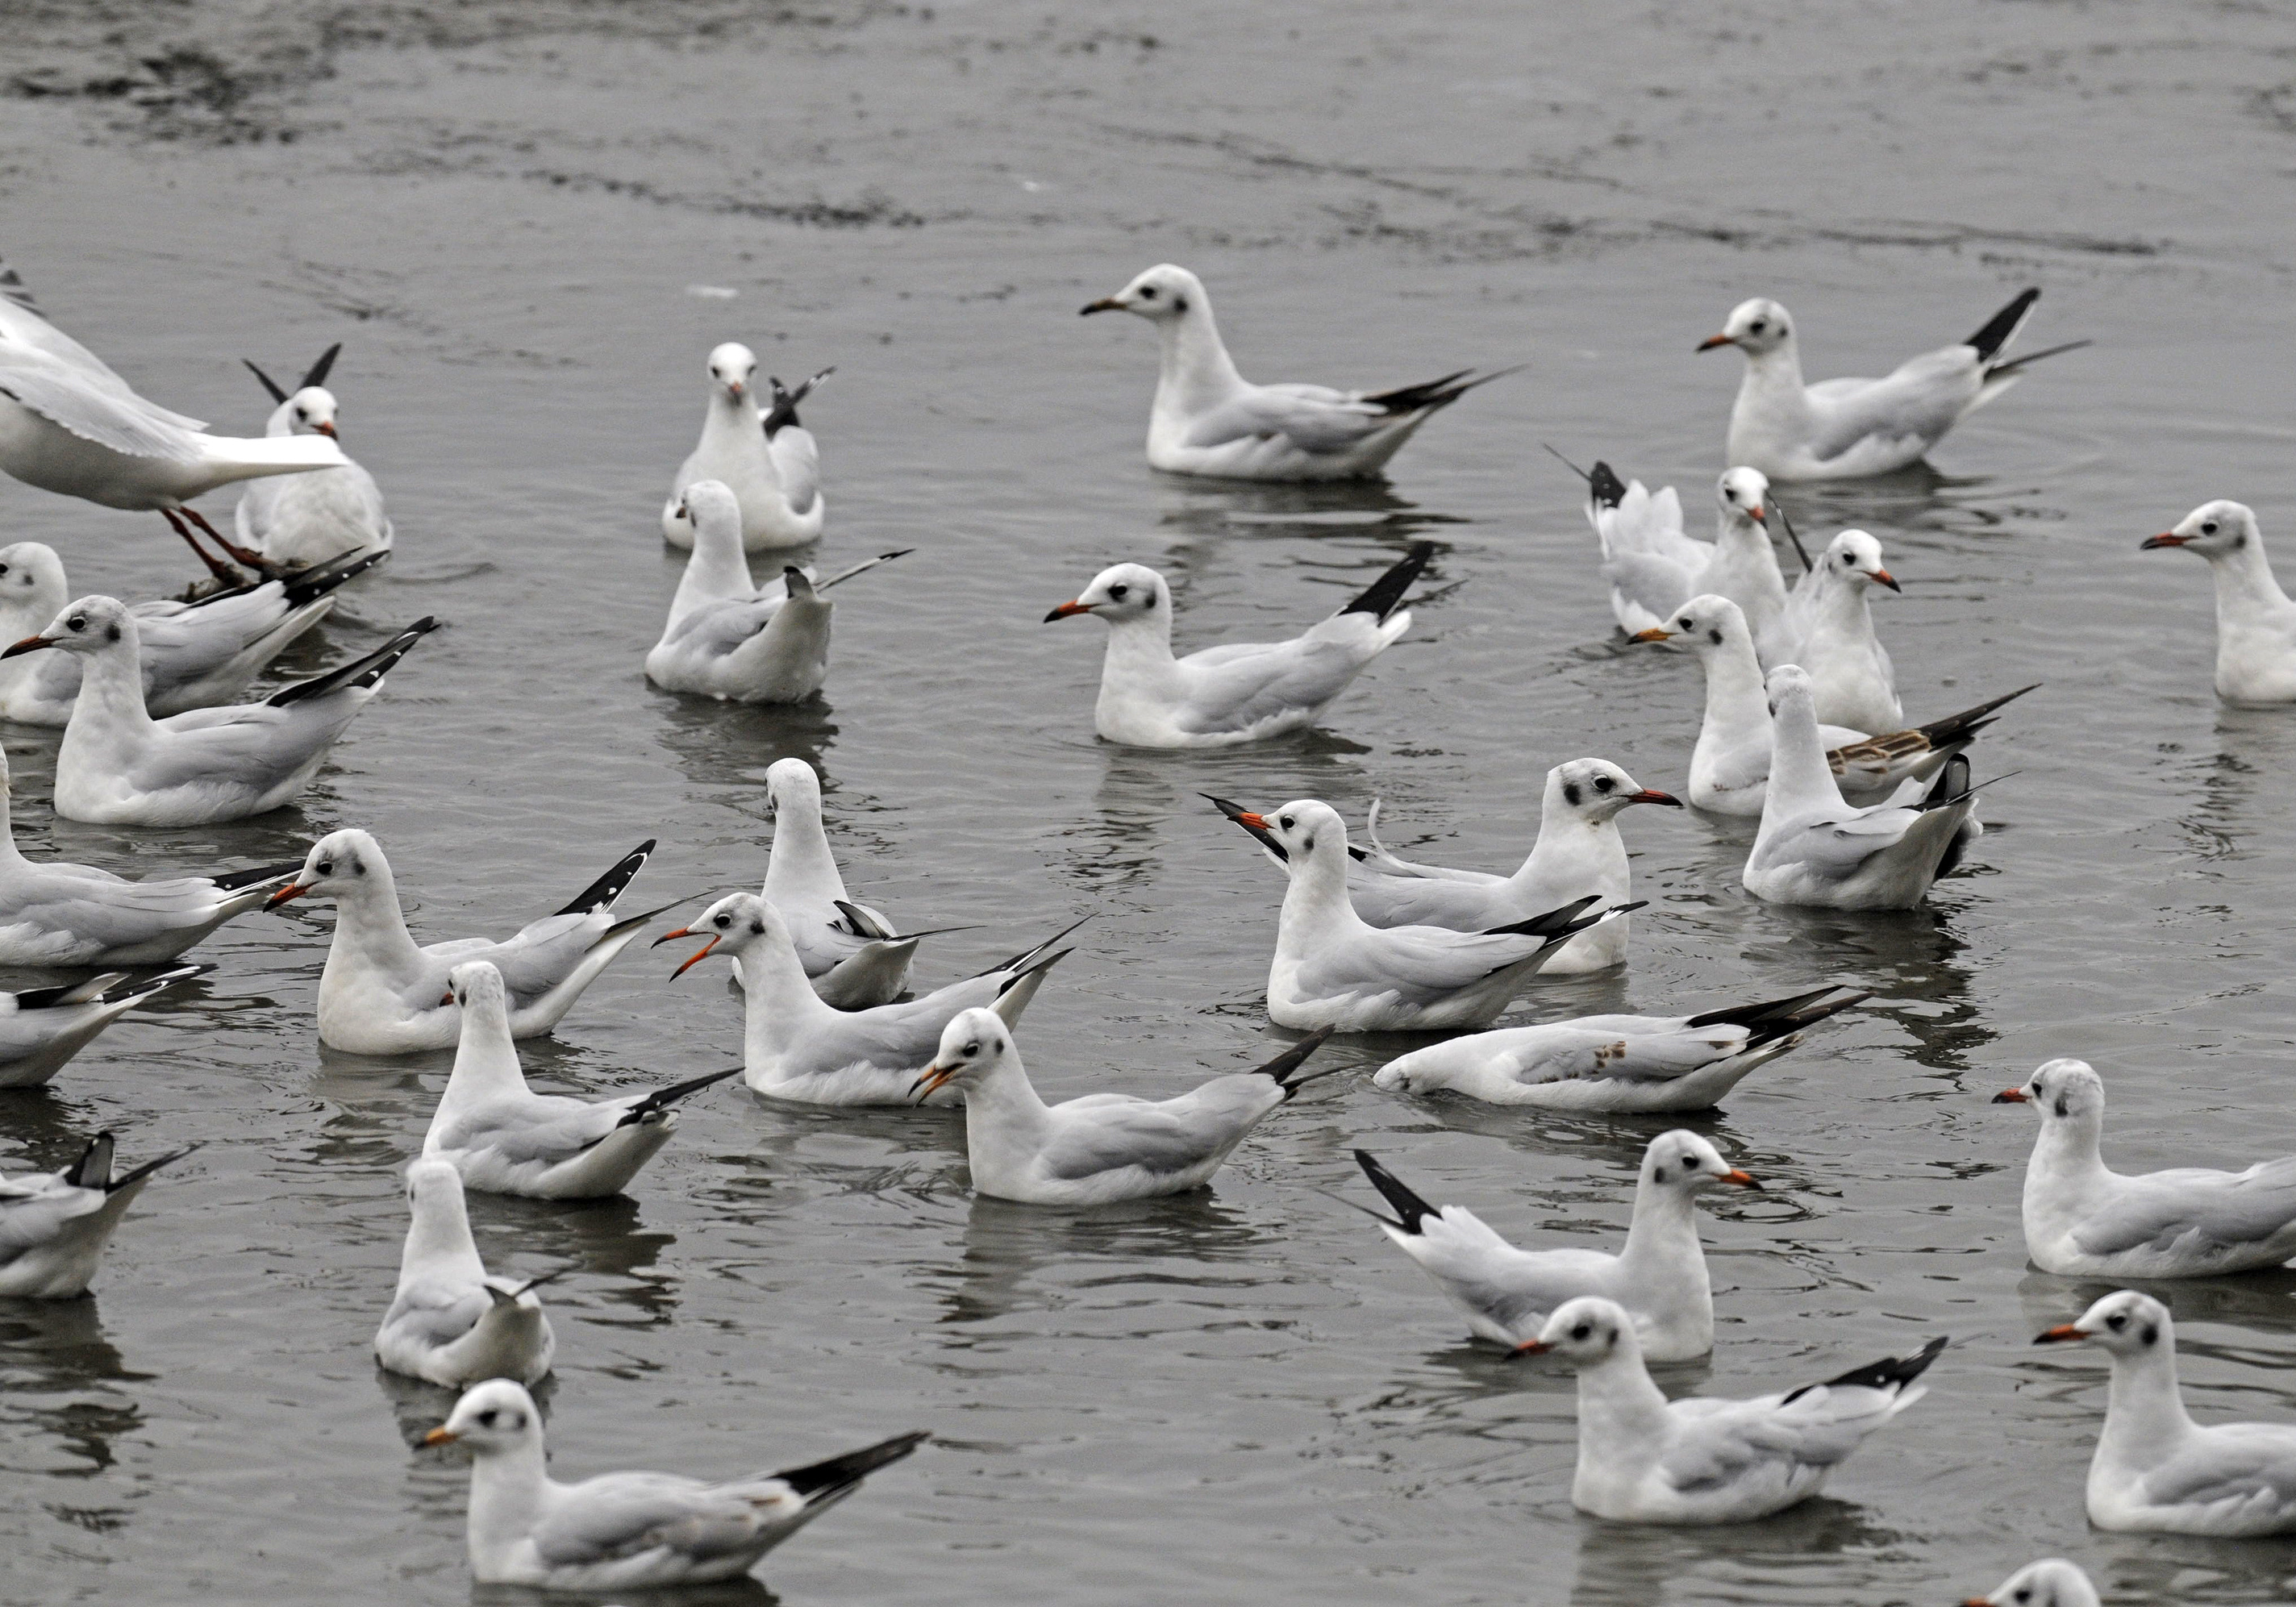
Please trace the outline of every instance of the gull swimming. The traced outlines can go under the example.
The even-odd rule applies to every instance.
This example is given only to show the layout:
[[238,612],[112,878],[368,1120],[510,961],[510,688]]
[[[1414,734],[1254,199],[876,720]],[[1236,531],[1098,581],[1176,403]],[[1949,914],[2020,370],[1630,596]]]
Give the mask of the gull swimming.
[[[250,480],[235,511],[235,527],[241,545],[257,554],[266,570],[299,570],[348,555],[390,548],[395,532],[373,476],[362,465],[348,457],[341,466],[283,480]],[[339,442],[340,403],[324,384],[342,345],[339,342],[321,356],[291,394],[250,360],[244,363],[276,405],[265,427],[266,439],[283,439],[318,435]]]
[[[840,1010],[863,1009],[890,1004],[906,990],[912,958],[922,934],[901,937],[884,914],[850,899],[824,825],[819,776],[812,765],[799,758],[784,758],[769,766],[765,776],[767,808],[775,828],[760,897],[781,914],[811,986],[823,1001]],[[743,975],[737,959],[734,975]]]
[[1868,998],[1871,993],[1826,987],[1808,993],[1678,1017],[1606,1014],[1460,1036],[1391,1060],[1374,1075],[1373,1086],[1393,1092],[1424,1095],[1443,1090],[1488,1103],[1583,1111],[1678,1112],[1713,1108],[1753,1070],[1803,1043],[1802,1031]]
[[2018,1570],[1988,1596],[1967,1598],[1963,1607],[2102,1607],[2101,1600],[2087,1574],[2075,1564],[2062,1559],[2046,1559],[2033,1562]]
[[821,506],[819,449],[816,437],[800,423],[796,407],[837,371],[832,365],[801,381],[791,390],[775,377],[768,377],[769,403],[760,422],[787,505],[796,510]]
[[210,967],[192,964],[129,982],[127,972],[108,972],[73,984],[0,994],[0,1089],[19,1089],[45,1085],[81,1050],[116,1019],[168,987],[208,972]]
[[2036,1337],[2035,1344],[2088,1341],[2103,1346],[2111,1359],[2111,1382],[2105,1416],[2087,1478],[2086,1507],[2090,1522],[2110,1531],[2253,1537],[2296,1533],[2296,1424],[2253,1422],[2194,1424],[2185,1408],[2177,1378],[2174,1324],[2168,1308],[2149,1295],[2124,1289],[2099,1299],[2076,1322],[2050,1328]]
[[1628,1235],[1617,1254],[1574,1246],[1528,1250],[1512,1245],[1463,1206],[1431,1207],[1365,1151],[1355,1151],[1356,1160],[1397,1216],[1367,1211],[1464,1316],[1475,1336],[1518,1349],[1538,1340],[1553,1313],[1579,1296],[1599,1295],[1616,1301],[1632,1323],[1644,1356],[1660,1362],[1690,1361],[1711,1352],[1715,1338],[1711,1288],[1693,1209],[1696,1197],[1718,1185],[1759,1191],[1756,1178],[1729,1164],[1707,1139],[1684,1129],[1655,1136],[1644,1149]]
[[103,1131],[89,1142],[73,1165],[58,1173],[0,1174],[0,1297],[62,1300],[85,1295],[102,1251],[127,1211],[155,1172],[201,1147],[195,1144],[150,1161],[118,1177],[112,1177],[114,1135]]
[[1094,1093],[1049,1105],[1039,1096],[1027,1073],[1006,1020],[993,1011],[975,1008],[955,1015],[941,1035],[934,1059],[915,1079],[914,1093],[921,1097],[954,1086],[964,1104],[970,1173],[977,1193],[1032,1204],[1081,1207],[1179,1193],[1204,1186],[1248,1133],[1306,1085],[1342,1067],[1297,1077],[1299,1069],[1331,1034],[1321,1029],[1253,1070],[1222,1075],[1172,1099],[1155,1100],[1114,1092]]
[[1554,1312],[1537,1340],[1520,1348],[1526,1354],[1553,1353],[1578,1371],[1578,1455],[1570,1500],[1578,1510],[1614,1521],[1660,1524],[1709,1524],[1755,1521],[1817,1495],[1830,1473],[1872,1434],[1925,1395],[1917,1382],[1948,1342],[1941,1335],[1908,1357],[1882,1359],[1826,1381],[1752,1398],[1687,1397],[1669,1401],[1648,1375],[1631,1317],[1611,1300],[1590,1296],[1573,1300]]
[[1255,385],[1242,378],[1222,340],[1202,282],[1187,269],[1166,264],[1146,269],[1116,294],[1085,305],[1083,315],[1118,310],[1132,313],[1158,325],[1160,342],[1160,371],[1147,440],[1148,462],[1158,470],[1187,475],[1265,481],[1323,481],[1372,478],[1427,420],[1470,390],[1514,370],[1482,374],[1466,368],[1427,382],[1373,393],[1300,383]]
[[2086,340],[2070,342],[2013,360],[2002,358],[2040,298],[2038,288],[2021,291],[1968,340],[1911,358],[1881,379],[1842,378],[1805,385],[1792,321],[1783,305],[1763,297],[1746,300],[1734,309],[1721,332],[1699,343],[1699,352],[1735,345],[1748,361],[1732,412],[1726,450],[1729,462],[1754,465],[1775,480],[1830,480],[1884,474],[1916,463],[1964,417],[2013,385],[2034,362],[2090,344]]
[[1896,687],[1893,661],[1875,634],[1868,601],[1869,589],[1877,584],[1898,593],[1903,587],[1883,565],[1880,543],[1867,532],[1849,529],[1838,534],[1797,590],[1789,621],[1795,643],[1788,657],[1812,677],[1816,717],[1821,724],[1870,733],[1895,732],[1903,726],[1903,709]]
[[2023,1228],[2029,1257],[2042,1270],[2065,1276],[2160,1279],[2217,1275],[2279,1267],[2296,1258],[2296,1154],[2260,1161],[2240,1172],[2184,1167],[2137,1175],[2110,1171],[2100,1154],[2105,1097],[2102,1078],[2087,1062],[2062,1057],[2042,1064],[2026,1084],[1995,1095],[1994,1103],[2028,1103],[2041,1119],[2022,1191]]
[[601,972],[665,906],[627,918],[615,916],[614,905],[645,864],[656,843],[648,839],[559,910],[528,923],[507,939],[461,939],[416,946],[406,926],[390,866],[372,834],[354,827],[331,833],[313,846],[291,882],[268,897],[272,907],[313,894],[334,899],[338,913],[318,992],[317,1025],[322,1042],[335,1049],[378,1056],[449,1047],[461,1038],[463,1021],[444,999],[454,966],[481,959],[495,968],[509,994],[510,1031],[517,1038],[550,1032]]
[[377,1362],[389,1370],[455,1390],[504,1377],[531,1386],[549,1373],[556,1346],[551,1324],[532,1289],[545,1279],[515,1280],[487,1274],[471,1231],[461,1175],[446,1160],[423,1156],[407,1168],[406,1187],[411,1218],[394,1298],[374,1338]]
[[1091,613],[1111,625],[1095,709],[1095,730],[1108,741],[1140,748],[1226,747],[1311,727],[1362,669],[1408,630],[1413,615],[1401,606],[1406,593],[1434,554],[1434,543],[1420,541],[1365,592],[1300,636],[1277,643],[1228,643],[1176,659],[1171,649],[1173,618],[1170,591],[1162,576],[1142,564],[1124,563],[1103,570],[1078,598],[1052,609],[1044,622]]
[[652,1091],[598,1100],[536,1094],[528,1086],[512,1035],[502,976],[493,964],[476,959],[453,968],[450,994],[462,1014],[462,1031],[452,1071],[424,1138],[422,1154],[451,1162],[467,1187],[482,1192],[554,1200],[602,1198],[623,1193],[644,1165],[667,1143],[679,1121],[677,1102],[741,1072],[737,1066]]
[[[802,546],[820,537],[825,520],[825,499],[818,489],[817,474],[794,488],[785,483],[753,388],[758,358],[746,346],[727,341],[709,354],[709,398],[700,441],[677,471],[660,521],[663,537],[673,547],[693,547],[695,527],[679,511],[686,491],[697,481],[713,480],[725,483],[737,501],[743,548],[750,553]],[[793,461],[805,455],[794,440],[790,449]]]
[[1727,597],[1741,608],[1765,665],[1784,660],[1792,645],[1785,625],[1789,597],[1767,531],[1767,480],[1753,468],[1734,467],[1718,481],[1718,533],[1711,544],[1685,535],[1679,498],[1670,486],[1653,496],[1637,480],[1622,487],[1607,463],[1597,462],[1588,479],[1587,516],[1601,542],[1603,577],[1611,584],[1613,615],[1620,629],[1630,636],[1660,625],[1689,599],[1709,593]]
[[913,1432],[815,1464],[715,1483],[654,1472],[609,1472],[571,1484],[557,1482],[547,1472],[540,1414],[524,1386],[507,1378],[480,1383],[463,1397],[445,1424],[424,1436],[425,1446],[460,1444],[473,1456],[466,1546],[478,1584],[533,1587],[559,1591],[600,1593],[705,1583],[746,1574],[766,1553],[857,1489],[869,1474],[909,1455],[930,1436]]
[[2235,704],[2269,704],[2296,701],[2296,603],[2286,596],[2275,578],[2255,515],[2246,504],[2219,499],[2201,505],[2170,531],[2144,540],[2139,550],[2183,548],[2207,560],[2215,587],[2218,643],[2214,685],[2220,700]]

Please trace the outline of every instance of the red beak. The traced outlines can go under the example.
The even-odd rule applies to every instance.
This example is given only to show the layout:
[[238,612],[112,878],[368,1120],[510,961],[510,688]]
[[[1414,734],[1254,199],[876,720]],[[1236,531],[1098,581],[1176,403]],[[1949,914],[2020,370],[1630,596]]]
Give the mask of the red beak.
[[1262,816],[1255,812],[1245,811],[1239,814],[1234,817],[1240,824],[1258,830],[1274,830],[1268,821]]
[[2147,538],[2140,544],[2140,551],[2168,547],[2180,547],[2188,544],[2190,538],[2171,533],[2165,533]]
[[298,883],[291,883],[274,893],[266,900],[265,908],[274,909],[311,890],[308,886]]
[[1515,1356],[1530,1356],[1548,1353],[1552,1347],[1540,1341],[1533,1340],[1516,1346],[1514,1352]]
[[1624,796],[1627,803],[1644,803],[1682,808],[1681,799],[1663,791],[1651,789],[1644,789]]
[[[722,939],[722,934],[712,934],[704,947],[693,955],[675,970],[670,980],[675,980],[710,954]],[[679,928],[656,939],[653,947],[674,939],[699,935],[688,928]]]
[[1704,340],[1693,349],[1697,352],[1702,352],[1734,343],[1730,336],[1718,333]]
[[1994,1096],[1990,1103],[2030,1103],[2030,1096],[2021,1087],[2013,1087],[2003,1091]]
[[316,432],[320,433],[332,439],[339,439],[336,425],[332,422],[322,422],[313,427]]
[[2080,1341],[2089,1337],[2073,1324],[2061,1324],[2048,1329],[2035,1338],[2034,1344]]
[[1078,601],[1070,601],[1055,607],[1047,613],[1042,622],[1051,622],[1066,618],[1092,612],[1092,606]]
[[1902,586],[1885,569],[1867,572],[1869,580],[1885,586],[1893,591],[1902,593]]
[[54,644],[53,640],[43,635],[36,635],[18,641],[4,650],[0,650],[0,659],[8,658],[49,647]]

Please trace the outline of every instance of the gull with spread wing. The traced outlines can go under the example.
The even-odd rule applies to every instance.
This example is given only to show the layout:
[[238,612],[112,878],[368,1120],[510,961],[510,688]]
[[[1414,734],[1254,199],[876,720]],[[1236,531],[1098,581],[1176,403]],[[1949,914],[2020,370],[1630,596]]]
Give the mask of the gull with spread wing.
[[2181,547],[2207,560],[2215,586],[2218,644],[2214,684],[2220,699],[2236,704],[2271,704],[2296,701],[2296,606],[2276,583],[2253,511],[2236,502],[2216,499],[2196,509],[2170,531],[2143,540],[2139,551]]
[[58,1173],[0,1174],[0,1298],[74,1299],[86,1293],[102,1251],[129,1207],[156,1171],[201,1147],[194,1143],[116,1177],[111,1175],[115,1138],[105,1131],[90,1141],[72,1166]]
[[[235,525],[241,544],[259,556],[266,570],[292,572],[350,555],[390,548],[394,531],[377,484],[365,467],[348,458],[342,466],[287,479],[250,480],[236,509]],[[276,405],[266,425],[266,438],[277,439],[318,435],[339,442],[340,403],[324,384],[342,345],[339,342],[324,352],[291,394],[250,361],[242,360]]]
[[374,1338],[375,1358],[385,1369],[457,1390],[500,1377],[532,1385],[550,1372],[555,1347],[554,1331],[533,1290],[544,1278],[520,1281],[487,1274],[472,1233],[461,1175],[444,1159],[422,1156],[409,1165],[405,1182],[411,1218],[395,1295]]

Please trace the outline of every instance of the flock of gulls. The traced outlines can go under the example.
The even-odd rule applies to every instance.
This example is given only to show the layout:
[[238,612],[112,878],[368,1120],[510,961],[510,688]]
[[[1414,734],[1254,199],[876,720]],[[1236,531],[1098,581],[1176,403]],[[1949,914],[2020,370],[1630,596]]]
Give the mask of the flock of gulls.
[[[1684,1011],[1494,1027],[1538,979],[1625,964],[1635,908],[1621,821],[1635,806],[1684,807],[1606,759],[1586,757],[1548,773],[1535,845],[1511,875],[1407,861],[1323,801],[1212,802],[1283,878],[1266,993],[1270,1021],[1304,1036],[1273,1060],[1161,1101],[1111,1091],[1048,1104],[1031,1084],[1018,1030],[1075,927],[1039,937],[988,971],[923,994],[910,986],[920,932],[849,897],[808,763],[783,758],[766,777],[775,830],[763,887],[726,894],[656,940],[728,963],[743,997],[743,1064],[642,1094],[594,1100],[532,1092],[517,1043],[551,1031],[609,963],[670,908],[620,909],[655,844],[644,842],[570,901],[507,936],[417,942],[381,843],[363,829],[333,832],[298,863],[140,881],[17,850],[0,767],[0,964],[70,969],[80,979],[0,997],[0,1087],[43,1085],[119,1015],[202,968],[181,958],[226,921],[301,898],[334,905],[316,1021],[324,1044],[372,1056],[454,1048],[454,1065],[406,1183],[409,1223],[399,1282],[373,1341],[381,1366],[463,1393],[427,1440],[472,1454],[468,1553],[477,1580],[593,1592],[729,1578],[927,1437],[903,1432],[827,1461],[718,1482],[644,1472],[554,1481],[531,1395],[556,1352],[541,1284],[488,1274],[472,1236],[469,1193],[574,1201],[624,1193],[676,1131],[683,1101],[737,1075],[759,1096],[818,1106],[961,1107],[976,1191],[1056,1209],[1194,1190],[1303,1086],[1332,1033],[1445,1033],[1377,1070],[1381,1089],[1574,1111],[1697,1112],[1867,995],[1841,988]],[[1868,600],[1898,585],[1870,533],[1844,529],[1812,554],[1770,501],[1772,483],[1871,476],[1910,465],[2046,353],[2007,355],[2040,295],[2027,289],[1969,339],[1913,358],[1883,378],[1804,381],[1792,316],[1773,299],[1746,300],[1706,342],[1743,354],[1710,541],[1691,535],[1681,498],[1595,465],[1582,473],[1596,556],[1622,634],[1695,659],[1705,685],[1685,801],[1760,824],[1741,875],[1758,899],[1857,911],[1913,908],[1982,833],[1969,749],[2024,687],[1910,725]],[[262,439],[227,439],[151,402],[44,315],[17,276],[0,266],[0,470],[34,487],[164,519],[211,573],[186,601],[74,596],[57,553],[33,541],[0,550],[0,718],[63,728],[53,805],[68,819],[162,828],[241,819],[290,803],[437,619],[412,619],[370,652],[250,702],[252,680],[390,554],[393,531],[374,480],[342,451],[329,351],[291,390],[255,372],[275,406]],[[1916,1402],[1947,1340],[1773,1393],[1669,1399],[1647,1369],[1711,1353],[1716,1319],[1696,1202],[1712,1190],[1762,1187],[1702,1136],[1674,1129],[1649,1141],[1623,1244],[1519,1250],[1461,1205],[1431,1205],[1377,1156],[1357,1151],[1380,1226],[1482,1340],[1575,1369],[1580,1409],[1575,1505],[1615,1522],[1714,1524],[1757,1520],[1809,1497],[1869,1437]],[[663,538],[691,554],[644,675],[667,691],[742,703],[808,699],[829,675],[832,587],[902,554],[883,553],[827,577],[791,562],[759,586],[750,559],[813,545],[827,516],[818,446],[797,411],[830,370],[788,389],[732,342],[709,354],[705,423],[661,510]],[[1107,627],[1094,726],[1108,742],[1155,750],[1250,744],[1315,726],[1411,621],[1407,595],[1436,551],[1421,542],[1344,607],[1287,639],[1175,652],[1172,591],[1153,568],[1118,563],[1045,616]],[[2103,1160],[2103,1082],[2086,1063],[2057,1059],[2000,1096],[2039,1118],[2021,1208],[2029,1256],[2048,1272],[2136,1281],[2222,1275],[2296,1258],[2296,1156],[2248,1168],[2117,1175]],[[1161,340],[1147,458],[1173,474],[1288,481],[1374,477],[1425,422],[1495,373],[1369,392],[1243,380],[1195,275],[1165,264],[1082,309],[1145,318]],[[2121,1291],[2037,1340],[2102,1348],[2113,1376],[2086,1497],[2104,1529],[2226,1536],[2296,1532],[2296,1424],[2194,1424],[2178,1395],[2170,1314],[2149,1294]],[[137,1193],[183,1151],[118,1170],[107,1132],[61,1173],[0,1177],[0,1296],[77,1297]],[[2236,701],[2296,701],[2296,608],[2276,585],[2250,510],[2213,501],[2143,545],[2202,555],[2218,587],[2219,693]],[[2078,1568],[2037,1562],[1982,1601],[2036,1607],[2097,1602]],[[190,504],[244,481],[231,537]]]

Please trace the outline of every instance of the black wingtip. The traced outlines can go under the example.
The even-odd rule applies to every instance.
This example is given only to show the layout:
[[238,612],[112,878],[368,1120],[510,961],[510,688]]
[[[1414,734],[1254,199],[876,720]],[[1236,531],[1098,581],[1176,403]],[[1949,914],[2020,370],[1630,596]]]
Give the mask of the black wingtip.
[[2039,287],[2030,287],[2015,297],[1964,343],[1976,349],[1980,363],[1988,365],[2013,337],[2041,295]]
[[373,653],[320,676],[290,685],[266,701],[269,706],[283,708],[350,685],[371,686],[380,681],[398,663],[421,637],[439,627],[439,623],[434,616],[423,616]]
[[1612,509],[1620,505],[1627,493],[1627,487],[1604,461],[1597,460],[1588,478],[1590,499],[1597,508]]
[[630,1107],[618,1126],[629,1126],[642,1122],[647,1118],[664,1111],[679,1101],[726,1079],[742,1074],[745,1068],[738,1065],[734,1067],[693,1078],[654,1092]]
[[1431,560],[1438,547],[1434,541],[1414,541],[1405,557],[1388,570],[1377,581],[1340,611],[1341,614],[1366,612],[1383,621],[1402,602],[1404,594]]
[[110,1181],[103,1185],[108,1195],[132,1186],[163,1168],[204,1147],[202,1143],[193,1143],[183,1148],[149,1161]]
[[302,868],[302,861],[225,873],[209,878],[219,890],[234,891],[296,875]]
[[299,607],[332,591],[391,558],[390,548],[364,548],[351,550],[304,570],[284,582],[283,599],[291,606]]
[[324,384],[334,363],[342,349],[342,343],[339,341],[330,347],[315,363],[305,375],[299,389],[308,389]]
[[64,1181],[71,1186],[86,1189],[99,1189],[106,1187],[109,1181],[115,1144],[114,1135],[104,1130],[89,1140],[79,1157],[63,1174]]
[[554,914],[561,915],[586,914],[611,908],[645,865],[658,840],[649,838]]
[[[1858,1387],[1886,1389],[1894,1385],[1901,1389],[1914,1382],[1931,1366],[1948,1343],[1948,1335],[1932,1338],[1920,1351],[1904,1357],[1885,1358],[1854,1369],[1823,1382],[1825,1388]],[[1784,1398],[1788,1403],[1811,1388],[1820,1386],[1805,1386]]]
[[775,1476],[789,1486],[810,1505],[850,1489],[873,1472],[906,1457],[932,1437],[928,1431],[914,1431],[811,1464],[782,1472]]
[[[1551,938],[1566,937],[1594,924],[1601,916],[1582,919],[1588,908],[1601,901],[1601,894],[1586,896],[1570,904],[1517,922],[1485,930],[1480,936],[1521,935]],[[1638,903],[1620,907],[1630,909],[1643,906]]]
[[261,369],[250,360],[242,359],[242,363],[258,380],[277,405],[283,405],[288,400],[288,393],[283,390]]
[[1305,1037],[1274,1058],[1253,1069],[1256,1074],[1269,1077],[1283,1088],[1287,1098],[1298,1085],[1292,1080],[1292,1074],[1299,1070],[1332,1035],[1335,1029],[1326,1027],[1315,1029]]
[[1440,1213],[1390,1172],[1367,1151],[1357,1149],[1353,1152],[1355,1159],[1374,1187],[1398,1213],[1397,1226],[1408,1234],[1419,1234],[1423,1218]]
[[2038,688],[2042,684],[2035,683],[1981,704],[1924,725],[1916,728],[1929,742],[1931,748],[1939,748],[1971,734],[1988,722],[1984,717],[2012,701]]

